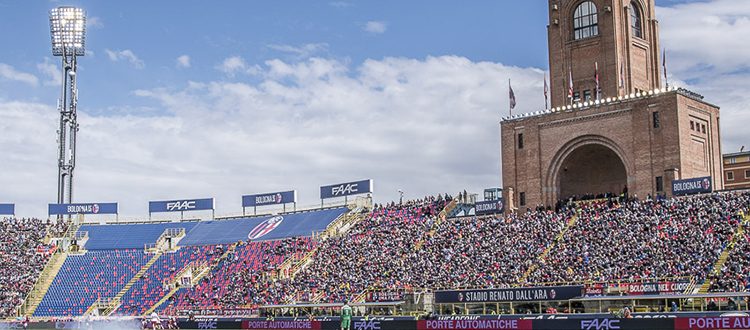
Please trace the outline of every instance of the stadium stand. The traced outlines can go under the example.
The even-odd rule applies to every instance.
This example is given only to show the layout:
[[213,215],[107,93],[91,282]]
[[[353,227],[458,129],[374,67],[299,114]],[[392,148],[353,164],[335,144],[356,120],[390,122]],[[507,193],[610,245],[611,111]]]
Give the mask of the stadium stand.
[[[215,244],[227,244],[239,241],[248,240],[248,234],[255,228],[273,218],[279,218],[271,216],[257,217],[200,222],[191,230],[187,234],[179,244],[183,246]],[[309,236],[314,232],[325,230],[329,224],[347,211],[347,207],[304,212],[281,215],[281,222],[276,224],[277,228],[254,240],[271,240],[302,236]]]
[[[486,288],[629,281],[662,278],[688,278],[712,291],[746,291],[748,287],[750,224],[744,216],[750,212],[750,192],[728,192],[669,199],[623,200],[617,197],[581,202],[560,203],[555,210],[542,208],[519,214],[445,218],[445,210],[453,199],[448,195],[377,206],[348,230],[332,236],[309,236],[314,232],[323,230],[344,213],[344,208],[285,215],[282,221],[269,216],[194,223],[175,251],[164,253],[125,294],[116,313],[122,315],[141,315],[153,309],[173,316],[181,310],[243,308],[299,302],[314,303],[356,301],[368,290],[386,290]],[[151,257],[142,250],[119,250],[94,250],[80,256],[70,256],[36,312],[35,316],[58,316],[81,315],[98,297],[113,297]],[[192,262],[205,262],[214,265],[192,288],[170,288],[165,284],[174,283],[179,272]],[[280,267],[286,260],[296,260],[307,255],[310,261],[289,277],[281,275]],[[253,241],[247,233],[268,232]],[[126,245],[141,245],[145,240],[132,239]],[[152,239],[161,228],[148,230]],[[92,239],[103,232],[88,232]],[[115,228],[131,228],[116,224]]]
[[91,251],[82,255],[72,255],[67,258],[49,290],[36,310],[33,316],[81,316],[98,298],[114,297],[136,273],[152,258],[141,249],[125,249],[123,250],[105,250]]
[[[57,316],[81,316],[98,300],[116,298],[120,303],[114,313],[121,315],[140,315],[157,303],[169,293],[177,275],[190,264],[198,262],[212,265],[227,245],[250,240],[249,233],[257,241],[242,246],[241,250],[232,252],[230,262],[224,265],[233,267],[218,275],[210,275],[210,279],[218,279],[225,275],[234,276],[242,271],[239,262],[250,271],[263,272],[272,270],[291,256],[299,256],[310,251],[315,244],[308,236],[324,230],[334,221],[347,212],[348,208],[335,208],[280,215],[198,222],[142,224],[92,225],[81,226],[78,232],[88,232],[84,255],[72,255],[68,257],[33,315],[44,317]],[[166,231],[175,228],[183,229],[186,233],[177,244],[176,251],[174,246],[163,247],[159,255],[146,253]],[[225,277],[221,287],[227,286],[231,289],[216,294],[222,297],[230,297],[228,292],[239,289],[237,279],[230,281]]]
[[547,258],[529,277],[529,282],[563,282],[608,281],[648,278],[685,277],[703,280],[725,247],[741,220],[739,212],[748,208],[748,194],[724,193],[672,199],[618,202],[614,199],[602,202],[581,204],[575,226],[569,230]]
[[223,253],[223,246],[212,246],[190,247],[183,247],[176,251],[163,254],[148,270],[130,289],[121,300],[122,304],[114,313],[118,315],[141,315],[151,306],[161,299],[169,290],[169,286],[165,285],[174,280],[184,266],[194,262],[210,264],[213,260]]
[[134,224],[96,225],[84,225],[79,228],[78,232],[88,232],[88,240],[84,247],[88,250],[138,249],[143,249],[145,244],[154,243],[162,233],[169,228],[183,228],[186,232],[194,228],[197,222],[181,222],[179,223]]
[[742,232],[739,234],[732,251],[729,255],[727,261],[721,268],[720,272],[710,277],[709,290],[713,292],[737,292],[750,291],[750,224],[746,220],[742,226]]
[[60,237],[67,229],[68,225],[63,222],[50,223],[37,219],[26,219],[6,218],[0,220],[0,265],[0,319],[15,315],[16,309],[22,302],[34,285],[47,260],[56,247],[51,244],[45,244],[45,237]]
[[351,299],[370,286],[387,287],[408,287],[420,279],[414,268],[420,260],[416,251],[426,235],[437,222],[439,213],[451,198],[428,197],[424,199],[409,201],[403,204],[392,204],[385,206],[377,206],[366,219],[358,223],[343,236],[330,238],[322,243],[311,264],[292,279],[286,279],[275,283],[274,290],[282,290],[292,301],[312,301],[316,302],[339,301]]
[[282,240],[243,243],[236,249],[234,253],[217,265],[212,273],[192,289],[182,289],[167,303],[159,307],[159,311],[165,310],[169,313],[173,313],[177,310],[188,308],[211,309],[216,308],[237,307],[249,304],[257,305],[278,303],[284,300],[286,292],[277,289],[275,276],[271,276],[272,271],[285,260],[292,257],[299,257],[314,248],[315,243],[309,236]]

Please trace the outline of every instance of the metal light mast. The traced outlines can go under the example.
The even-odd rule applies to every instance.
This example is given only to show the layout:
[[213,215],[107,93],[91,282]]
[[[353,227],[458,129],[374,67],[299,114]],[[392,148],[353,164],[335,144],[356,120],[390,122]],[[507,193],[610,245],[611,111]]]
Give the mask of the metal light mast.
[[76,152],[76,137],[79,127],[76,114],[78,92],[76,83],[77,57],[85,55],[85,27],[86,19],[84,10],[80,8],[68,7],[58,7],[50,11],[50,26],[52,46],[52,55],[62,57],[62,82],[61,95],[57,105],[60,113],[60,126],[58,132],[58,150],[59,154],[58,161],[58,203],[71,203],[73,196],[73,182]]

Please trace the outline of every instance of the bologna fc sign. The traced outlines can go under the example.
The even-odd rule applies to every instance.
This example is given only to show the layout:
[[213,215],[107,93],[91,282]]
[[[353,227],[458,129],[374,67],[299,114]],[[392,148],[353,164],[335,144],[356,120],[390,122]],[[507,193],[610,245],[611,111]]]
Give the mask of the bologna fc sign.
[[262,237],[271,232],[279,226],[282,222],[284,220],[283,216],[274,216],[262,222],[252,229],[248,235],[248,240],[256,240]]
[[118,203],[77,203],[75,204],[48,204],[48,215],[64,215],[87,214],[118,214]]
[[712,190],[712,186],[711,177],[700,177],[696,178],[681,180],[677,180],[673,181],[673,195],[676,196],[701,193],[710,193]]
[[242,196],[242,207],[250,207],[279,204],[295,203],[297,199],[297,195],[296,190],[291,191],[279,192],[252,195],[248,195]]

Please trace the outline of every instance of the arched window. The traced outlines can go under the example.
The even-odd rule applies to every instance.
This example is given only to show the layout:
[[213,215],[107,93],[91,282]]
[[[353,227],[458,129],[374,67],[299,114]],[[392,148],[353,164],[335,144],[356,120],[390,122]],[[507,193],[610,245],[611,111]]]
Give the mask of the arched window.
[[577,40],[599,35],[598,34],[598,18],[596,5],[590,1],[584,1],[575,8],[573,23],[574,27],[574,39]]
[[641,12],[638,6],[635,2],[631,2],[630,6],[631,12],[631,22],[632,34],[636,37],[643,38],[642,29],[642,19]]

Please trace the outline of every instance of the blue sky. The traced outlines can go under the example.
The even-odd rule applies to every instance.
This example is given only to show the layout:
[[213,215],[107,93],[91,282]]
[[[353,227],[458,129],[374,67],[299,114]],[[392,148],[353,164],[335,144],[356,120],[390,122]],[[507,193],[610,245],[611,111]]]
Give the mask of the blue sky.
[[[464,190],[479,192],[484,188],[501,185],[498,122],[507,110],[507,81],[512,78],[520,112],[542,110],[542,77],[547,68],[546,1],[86,1],[0,1],[0,30],[0,115],[0,148],[5,158],[0,176],[0,202],[16,202],[20,215],[44,216],[46,203],[55,199],[55,106],[59,91],[59,63],[50,54],[48,10],[59,5],[83,6],[88,11],[87,55],[79,60],[80,130],[76,193],[77,201],[119,201],[124,216],[144,217],[148,200],[216,196],[218,214],[237,214],[240,195],[298,188],[302,205],[315,205],[319,185],[363,178],[375,179],[377,201],[395,200],[401,188],[408,198]],[[679,1],[657,0],[662,45],[669,50],[670,81],[705,95],[708,101],[722,106],[723,151],[734,151],[748,142],[750,55],[750,0]]]
[[[87,32],[87,48],[94,54],[81,59],[80,89],[87,94],[106,93],[107,97],[86,98],[83,107],[104,108],[119,104],[145,104],[134,101],[130,92],[135,89],[147,89],[162,86],[183,86],[187,80],[200,80],[221,75],[213,68],[229,55],[242,56],[248,63],[260,63],[275,58],[294,60],[300,58],[298,54],[278,50],[276,46],[320,45],[311,55],[336,58],[354,63],[387,57],[423,58],[427,56],[453,55],[458,54],[474,61],[496,61],[521,66],[546,67],[545,15],[540,15],[546,7],[543,1],[469,1],[465,2],[429,1],[226,1],[215,3],[204,1],[108,1],[38,2],[2,1],[0,5],[6,17],[0,24],[3,31],[19,31],[2,35],[3,43],[15,46],[2,51],[3,61],[22,71],[34,71],[38,62],[49,55],[49,32],[46,13],[51,8],[63,4],[83,7],[94,21]],[[142,69],[136,70],[131,66],[109,60],[106,50],[130,50],[144,63]],[[3,93],[33,98],[42,97],[39,91],[21,88]],[[175,58],[186,54],[190,57],[191,69],[175,68]],[[383,23],[385,32],[367,32],[367,22]],[[44,97],[55,97],[55,89]]]

